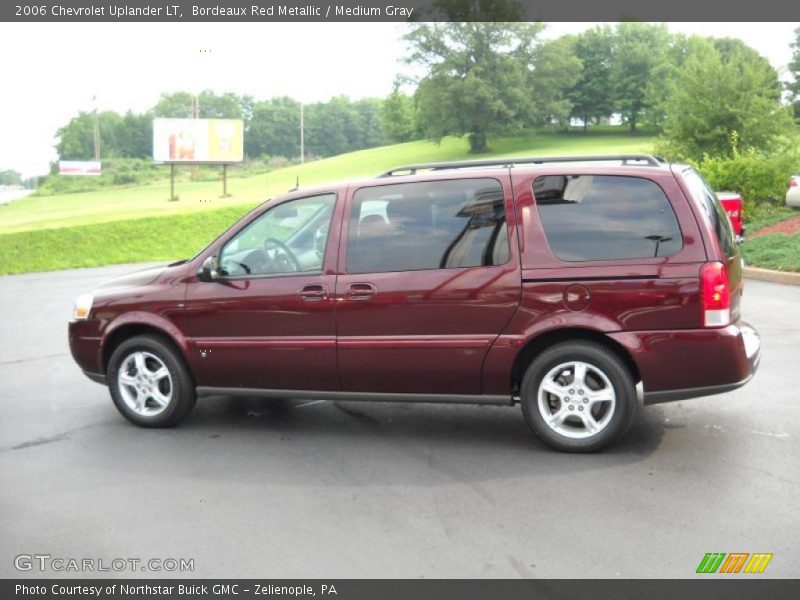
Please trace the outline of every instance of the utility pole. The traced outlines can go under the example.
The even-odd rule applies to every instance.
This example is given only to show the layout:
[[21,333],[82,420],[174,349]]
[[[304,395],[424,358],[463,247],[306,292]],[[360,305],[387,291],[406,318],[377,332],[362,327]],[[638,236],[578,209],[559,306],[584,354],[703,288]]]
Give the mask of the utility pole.
[[[192,119],[199,119],[199,100],[198,96],[193,94],[192,97],[191,111],[191,115],[190,115]],[[191,177],[192,181],[199,181],[199,165],[195,164],[191,164]]]
[[301,157],[300,155],[301,164],[304,164],[304,106],[302,102],[300,105],[300,151]]
[[96,161],[100,161],[100,146],[99,123],[98,116],[96,99],[96,95],[92,97],[93,103],[93,109],[94,131],[94,153]]

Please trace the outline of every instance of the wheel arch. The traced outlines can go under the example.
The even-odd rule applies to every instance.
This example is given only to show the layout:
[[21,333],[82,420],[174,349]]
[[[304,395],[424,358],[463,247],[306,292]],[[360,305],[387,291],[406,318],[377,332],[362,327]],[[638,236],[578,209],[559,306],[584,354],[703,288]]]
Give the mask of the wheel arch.
[[106,373],[111,356],[116,348],[126,340],[139,335],[153,335],[170,344],[181,358],[189,371],[187,358],[188,342],[176,327],[168,322],[162,323],[151,320],[137,320],[133,318],[129,318],[124,321],[113,324],[105,334],[101,348],[101,365],[104,373]]
[[514,396],[518,395],[524,374],[529,365],[546,349],[561,342],[579,340],[595,342],[615,352],[627,367],[635,382],[641,382],[642,378],[638,367],[632,356],[625,347],[615,340],[604,334],[593,330],[581,328],[565,328],[544,332],[530,339],[520,350],[515,357],[511,372],[511,389]]

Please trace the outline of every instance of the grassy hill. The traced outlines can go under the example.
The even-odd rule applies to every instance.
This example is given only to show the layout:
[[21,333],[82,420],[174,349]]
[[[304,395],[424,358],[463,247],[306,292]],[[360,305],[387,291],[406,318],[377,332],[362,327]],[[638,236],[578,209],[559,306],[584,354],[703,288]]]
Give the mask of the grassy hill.
[[[35,197],[0,207],[0,234],[46,228],[61,227],[209,210],[240,204],[254,205],[293,187],[298,176],[302,186],[338,180],[372,176],[386,169],[405,163],[469,159],[468,146],[464,139],[446,138],[439,146],[426,140],[359,151],[240,179],[228,178],[229,198],[221,198],[222,182],[181,182],[175,185],[179,201],[169,202],[169,182],[133,187],[113,188],[91,192]],[[626,134],[603,133],[586,136],[576,134],[546,135],[501,139],[495,142],[490,156],[511,156],[589,154],[650,151],[653,139],[646,137],[632,137]]]
[[[197,252],[252,206],[293,187],[298,176],[302,187],[324,182],[370,176],[400,164],[473,158],[464,139],[446,138],[440,145],[420,141],[360,151],[244,178],[228,178],[228,198],[221,198],[222,182],[178,183],[176,189],[179,201],[169,202],[169,182],[54,196],[31,197],[0,207],[0,274],[16,273],[154,260],[169,260],[188,256]],[[603,130],[586,136],[576,133],[506,138],[493,141],[491,157],[649,152],[652,148],[652,137],[631,136],[621,131]]]

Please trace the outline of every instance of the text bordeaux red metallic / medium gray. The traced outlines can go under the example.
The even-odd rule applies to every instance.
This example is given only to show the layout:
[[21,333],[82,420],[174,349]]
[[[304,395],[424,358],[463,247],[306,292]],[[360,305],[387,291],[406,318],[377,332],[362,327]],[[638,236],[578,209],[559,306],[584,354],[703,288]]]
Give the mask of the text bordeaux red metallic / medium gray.
[[148,427],[170,426],[187,416],[198,396],[230,395],[347,400],[519,404],[530,428],[548,445],[566,451],[597,451],[623,436],[640,405],[728,392],[748,382],[761,357],[759,335],[741,319],[742,264],[735,235],[719,200],[693,169],[644,155],[508,159],[399,167],[373,179],[295,190],[255,208],[194,258],[116,279],[78,298],[69,328],[70,347],[77,363],[91,379],[108,384],[114,404],[131,422]]

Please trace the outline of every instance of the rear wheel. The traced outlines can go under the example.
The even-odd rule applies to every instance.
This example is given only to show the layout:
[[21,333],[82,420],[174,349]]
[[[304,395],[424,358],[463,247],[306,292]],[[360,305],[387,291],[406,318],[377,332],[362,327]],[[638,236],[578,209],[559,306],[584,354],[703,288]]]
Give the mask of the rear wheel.
[[114,350],[108,365],[108,382],[112,398],[118,410],[131,422],[144,427],[168,427],[174,425],[188,414],[195,404],[196,396],[193,383],[181,357],[171,344],[156,336],[144,335],[127,340]]
[[617,354],[600,344],[582,341],[560,343],[541,353],[529,366],[524,376],[521,387],[522,408],[526,421],[536,435],[553,448],[570,452],[589,452],[599,450],[619,439],[630,427],[636,408],[635,384],[627,367]]

